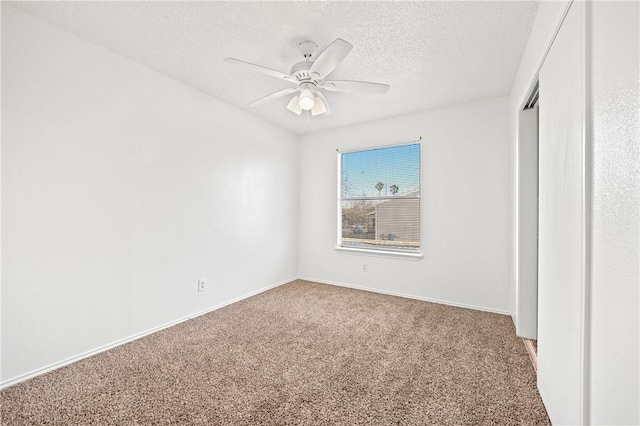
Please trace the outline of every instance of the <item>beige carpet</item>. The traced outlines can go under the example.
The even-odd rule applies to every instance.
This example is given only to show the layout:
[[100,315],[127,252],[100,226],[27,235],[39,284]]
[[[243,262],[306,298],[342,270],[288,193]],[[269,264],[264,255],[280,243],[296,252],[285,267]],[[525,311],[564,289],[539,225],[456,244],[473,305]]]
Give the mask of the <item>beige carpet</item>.
[[12,387],[1,392],[2,425],[47,424],[67,425],[192,424],[212,425],[279,424],[405,424],[417,425],[440,424],[550,424],[535,385],[535,374],[522,343],[515,335],[510,317],[302,281],[296,281]]

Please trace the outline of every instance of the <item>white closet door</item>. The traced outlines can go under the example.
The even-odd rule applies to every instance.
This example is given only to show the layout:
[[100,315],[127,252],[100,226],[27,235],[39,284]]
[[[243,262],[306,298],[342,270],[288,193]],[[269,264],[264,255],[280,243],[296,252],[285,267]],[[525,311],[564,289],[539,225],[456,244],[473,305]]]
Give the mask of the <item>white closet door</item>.
[[538,107],[520,111],[518,147],[518,283],[517,306],[517,335],[529,339],[537,339],[538,291],[538,160]]
[[540,72],[539,202],[538,331],[538,386],[553,424],[581,424],[585,422],[583,401],[584,389],[585,265],[584,261],[585,239],[585,180],[584,176],[585,154],[585,7],[583,2],[573,2]]

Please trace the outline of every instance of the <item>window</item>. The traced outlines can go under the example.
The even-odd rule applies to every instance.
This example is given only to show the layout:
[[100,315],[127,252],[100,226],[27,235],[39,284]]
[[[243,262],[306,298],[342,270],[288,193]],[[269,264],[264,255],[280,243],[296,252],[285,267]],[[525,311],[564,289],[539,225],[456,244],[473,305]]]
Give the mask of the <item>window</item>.
[[339,203],[339,247],[355,249],[377,250],[389,252],[419,253],[420,245],[420,143],[343,153],[339,154],[340,174]]

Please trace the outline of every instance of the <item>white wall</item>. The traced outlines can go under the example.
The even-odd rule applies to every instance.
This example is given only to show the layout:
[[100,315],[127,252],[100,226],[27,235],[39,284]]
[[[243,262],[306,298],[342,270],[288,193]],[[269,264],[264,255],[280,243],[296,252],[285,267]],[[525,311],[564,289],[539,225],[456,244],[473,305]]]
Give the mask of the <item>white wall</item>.
[[593,161],[591,322],[591,418],[592,424],[640,424],[640,292],[640,251],[639,247],[640,229],[640,124],[640,83],[640,7],[638,2],[593,2],[591,21],[591,90]]
[[[2,365],[1,378],[3,383],[83,353],[188,316],[269,286],[297,277],[297,137],[164,76],[32,18],[3,3],[2,22]],[[195,291],[198,278],[208,278],[208,289],[203,294]]]
[[[300,146],[299,275],[305,278],[434,300],[500,312],[510,312],[510,242],[512,237],[509,226],[511,215],[508,110],[508,98],[496,98],[302,136]],[[422,135],[422,222],[421,235],[423,260],[411,260],[336,252],[337,216],[337,149],[346,150],[379,146],[416,140]],[[368,263],[368,272],[362,272],[362,263]]]

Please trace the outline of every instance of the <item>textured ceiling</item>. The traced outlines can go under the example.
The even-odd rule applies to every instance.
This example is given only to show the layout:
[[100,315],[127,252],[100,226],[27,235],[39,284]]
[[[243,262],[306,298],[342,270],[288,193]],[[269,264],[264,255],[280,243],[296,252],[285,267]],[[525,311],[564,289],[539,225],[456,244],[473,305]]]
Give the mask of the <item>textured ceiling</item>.
[[[389,117],[441,106],[509,94],[538,6],[538,1],[498,2],[461,2],[457,1],[413,2],[146,2],[11,2],[13,6],[86,39],[265,119],[296,134],[301,134]],[[331,115],[314,117],[298,116],[286,110],[287,97],[253,109],[245,106],[254,100],[290,86],[285,82],[223,62],[224,57],[234,57],[288,73],[293,64],[303,59],[297,47],[299,42],[310,39],[323,48],[340,36],[355,47],[337,70],[331,74],[331,79],[362,80],[391,84],[387,94],[363,94],[325,93],[333,111]]]

